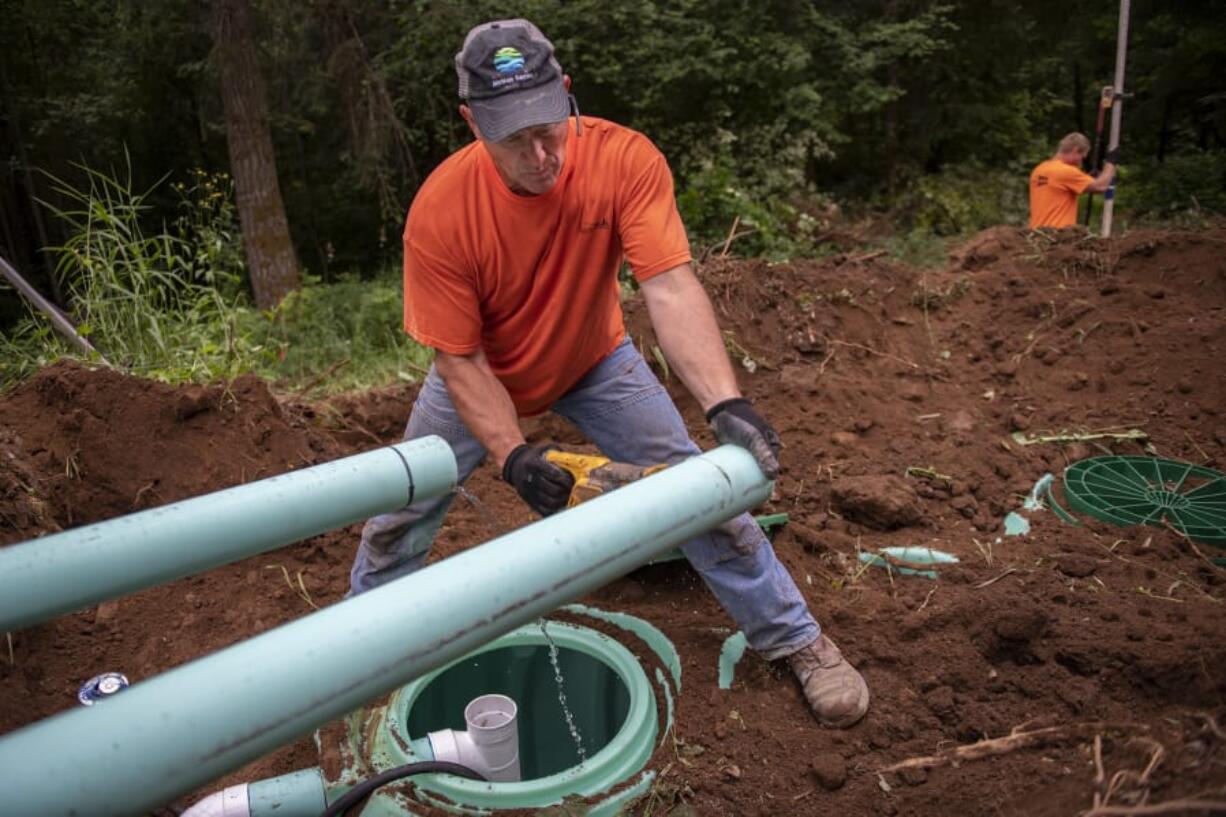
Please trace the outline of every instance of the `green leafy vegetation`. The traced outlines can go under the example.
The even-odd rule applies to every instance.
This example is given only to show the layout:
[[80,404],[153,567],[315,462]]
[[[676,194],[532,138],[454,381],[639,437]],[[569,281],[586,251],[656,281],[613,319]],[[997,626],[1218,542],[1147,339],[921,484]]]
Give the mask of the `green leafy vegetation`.
[[[472,138],[458,115],[453,56],[466,30],[481,20],[520,15],[538,22],[554,43],[583,112],[639,128],[662,149],[674,171],[678,201],[697,255],[729,253],[778,259],[878,248],[921,267],[943,263],[950,245],[984,227],[1025,222],[1027,174],[1069,130],[1092,133],[1101,88],[1112,81],[1118,6],[1082,0],[901,0],[758,2],[747,0],[566,0],[419,2],[250,0],[260,72],[268,99],[267,127],[290,231],[308,286],[272,314],[252,309],[233,193],[214,24],[218,3],[0,0],[0,49],[6,54],[0,176],[0,253],[70,313],[114,364],[168,379],[204,379],[252,369],[300,386],[328,371],[326,388],[411,376],[427,357],[399,332],[398,239],[408,204],[432,168]],[[1185,3],[1133,0],[1117,225],[1166,220],[1195,226],[1226,210],[1226,42],[1220,35],[1226,0]],[[13,293],[0,287],[0,374],[10,383],[64,349]]]
[[[89,185],[80,189],[53,178],[54,190],[72,205],[53,210],[71,229],[64,244],[55,248],[56,272],[71,294],[77,328],[114,367],[167,382],[216,380],[251,371],[280,382],[286,389],[307,386],[333,391],[419,377],[431,355],[401,331],[400,276],[386,275],[368,282],[350,276],[328,286],[317,282],[290,296],[274,312],[254,310],[242,286],[242,259],[228,178],[194,171],[193,182],[174,185],[181,197],[179,215],[169,228],[152,234],[143,226],[152,190],[134,191],[129,174],[121,180],[82,166]],[[10,386],[58,358],[80,355],[51,329],[43,316],[31,313],[0,338],[0,387]],[[327,372],[327,383],[319,382],[319,374]]]
[[[402,291],[399,270],[368,281],[350,275],[330,284],[315,282],[290,295],[271,317],[245,310],[239,326],[275,354],[263,358],[256,371],[297,388],[307,384],[331,393],[391,382],[421,380],[432,359],[432,351],[414,342],[402,329]],[[327,372],[326,381],[317,382],[317,376]]]
[[1162,220],[1188,220],[1195,224],[1201,222],[1209,213],[1226,213],[1226,152],[1193,151],[1170,158],[1164,162],[1145,161],[1134,167],[1126,168],[1124,178],[1120,186],[1118,206],[1141,219]]
[[[226,293],[236,293],[239,276],[216,258],[231,238],[219,239],[217,233],[227,234],[232,211],[224,206],[202,218],[198,212],[201,202],[194,194],[185,200],[179,228],[150,232],[144,224],[150,192],[134,190],[130,172],[120,179],[81,165],[87,183],[79,188],[52,176],[50,187],[64,206],[48,206],[69,234],[64,243],[51,249],[56,259],[55,274],[70,296],[77,328],[114,366],[169,379],[200,379],[230,375],[259,352],[232,331],[234,301],[226,301]],[[14,336],[34,345],[29,357],[46,358],[49,344],[58,341],[44,332],[25,325]],[[29,322],[41,321],[41,316],[30,315]]]

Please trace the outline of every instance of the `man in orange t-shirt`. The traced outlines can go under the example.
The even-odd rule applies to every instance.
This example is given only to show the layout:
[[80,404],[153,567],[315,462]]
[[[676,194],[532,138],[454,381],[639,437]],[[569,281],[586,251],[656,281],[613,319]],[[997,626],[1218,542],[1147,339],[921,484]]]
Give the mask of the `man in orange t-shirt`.
[[1030,176],[1029,185],[1030,209],[1030,228],[1050,227],[1061,228],[1077,224],[1077,197],[1083,193],[1102,193],[1110,187],[1118,161],[1118,148],[1107,153],[1102,171],[1096,178],[1081,171],[1082,164],[1091,147],[1086,135],[1074,132],[1067,135],[1060,141],[1056,154],[1035,167]]
[[[470,30],[456,59],[462,115],[477,139],[442,162],[421,187],[409,211],[404,234],[404,329],[436,352],[434,365],[422,384],[406,429],[406,440],[435,433],[447,440],[456,456],[461,484],[488,454],[527,504],[544,516],[565,508],[573,482],[569,474],[545,458],[552,446],[527,444],[517,419],[551,410],[573,423],[613,460],[639,464],[676,463],[699,453],[673,402],[624,331],[617,274],[624,257],[639,283],[660,347],[679,378],[700,403],[718,441],[746,447],[770,480],[778,475],[779,436],[740,392],[710,301],[693,272],[686,233],[676,208],[671,173],[663,156],[644,135],[605,120],[580,116],[551,44],[532,23],[517,19],[486,23]],[[753,647],[768,660],[787,658],[817,719],[827,726],[848,726],[862,718],[870,701],[866,683],[816,623],[792,578],[751,516],[745,513],[680,547]],[[418,502],[366,522],[351,574],[351,593],[357,594],[422,567],[452,497]]]

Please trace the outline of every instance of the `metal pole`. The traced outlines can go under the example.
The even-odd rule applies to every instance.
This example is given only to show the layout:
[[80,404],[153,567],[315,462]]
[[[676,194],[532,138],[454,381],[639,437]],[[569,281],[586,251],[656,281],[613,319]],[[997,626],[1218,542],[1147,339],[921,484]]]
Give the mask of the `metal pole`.
[[442,438],[431,436],[376,450],[0,549],[0,631],[14,630],[109,599],[261,553],[407,504],[413,499],[432,498],[454,489],[457,473],[453,451]]
[[[1113,105],[1108,151],[1116,149],[1119,145],[1124,95],[1125,71],[1127,42],[1130,8],[1130,0],[1121,0],[1117,38],[1117,45],[1113,97]],[[1116,182],[1114,177],[1111,185],[1104,194],[1104,201],[1101,232],[1101,237],[1110,237],[1112,228],[1115,188]]]
[[76,708],[0,738],[0,802],[6,815],[134,815],[160,806],[431,670],[443,666],[495,638],[617,578],[675,546],[766,500],[772,488],[747,450],[726,445],[562,513],[550,517],[229,648],[140,683],[89,708]]
[[79,333],[65,315],[42,295],[19,274],[15,268],[4,259],[0,257],[0,273],[25,297],[40,311],[46,315],[55,329],[79,349],[89,355],[97,355],[101,362],[109,366],[109,362]]

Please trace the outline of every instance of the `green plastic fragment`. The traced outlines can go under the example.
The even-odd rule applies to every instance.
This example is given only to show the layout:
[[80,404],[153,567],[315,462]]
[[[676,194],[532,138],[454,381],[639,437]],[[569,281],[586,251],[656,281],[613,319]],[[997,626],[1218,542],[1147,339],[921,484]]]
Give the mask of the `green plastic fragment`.
[[939,576],[935,570],[926,570],[900,566],[883,557],[888,557],[895,562],[904,562],[914,564],[929,564],[933,565],[958,563],[959,559],[951,554],[931,548],[912,546],[908,547],[888,547],[880,549],[878,553],[860,552],[859,560],[863,563],[887,568],[902,575],[912,575],[935,580]]
[[738,632],[724,640],[720,654],[718,684],[718,689],[730,689],[734,678],[735,668],[743,656],[747,648],[747,639],[743,632]]
[[755,516],[755,521],[764,532],[769,536],[773,534],[776,529],[788,523],[789,517],[787,513],[777,513],[775,514],[763,515]]
[[667,737],[673,726],[675,705],[672,691],[668,681],[663,671],[659,667],[655,667],[655,676],[658,684],[664,695],[666,706],[666,725],[663,737]]

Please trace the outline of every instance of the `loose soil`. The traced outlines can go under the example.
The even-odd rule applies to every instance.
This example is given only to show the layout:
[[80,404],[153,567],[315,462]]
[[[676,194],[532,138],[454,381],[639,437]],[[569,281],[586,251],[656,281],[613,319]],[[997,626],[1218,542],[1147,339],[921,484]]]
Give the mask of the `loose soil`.
[[[717,654],[732,625],[684,562],[650,566],[606,587],[585,601],[647,618],[670,635],[684,661],[675,741],[652,759],[662,778],[641,812],[712,815],[1071,815],[1085,812],[1110,789],[1110,806],[1226,794],[1226,573],[1204,558],[1222,554],[1163,529],[1064,525],[1049,511],[1028,513],[1033,530],[1024,537],[1004,536],[1001,523],[1042,475],[1101,452],[1161,455],[1221,469],[1226,463],[1226,230],[1134,233],[1113,241],[997,228],[960,247],[941,270],[918,271],[862,254],[787,264],[718,259],[700,268],[748,394],[778,428],[786,444],[776,494],[761,512],[790,514],[773,542],[823,626],[864,674],[874,695],[867,719],[845,732],[819,728],[784,666],[746,656],[729,691],[716,689]],[[397,439],[415,393],[406,386],[318,402],[276,395],[258,378],[178,388],[70,364],[57,364],[0,398],[0,546],[366,450]],[[359,526],[352,527],[24,630],[0,645],[0,734],[73,706],[78,684],[98,672],[118,669],[137,681],[342,599]],[[444,558],[530,520],[530,513],[487,464],[468,483],[493,518],[459,501],[441,531],[433,558]],[[892,545],[932,546],[962,559],[934,581],[860,567],[857,551]],[[892,765],[984,739],[1058,727],[1001,755],[888,771]],[[319,763],[306,737],[207,788],[266,777]],[[1020,445],[1014,437],[1141,429],[1149,439]],[[575,429],[552,417],[524,422],[529,439],[584,446]],[[698,408],[673,376],[666,381],[701,445],[713,445]],[[652,337],[641,302],[627,303],[629,330],[651,359]]]

